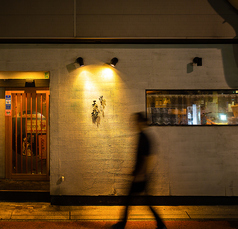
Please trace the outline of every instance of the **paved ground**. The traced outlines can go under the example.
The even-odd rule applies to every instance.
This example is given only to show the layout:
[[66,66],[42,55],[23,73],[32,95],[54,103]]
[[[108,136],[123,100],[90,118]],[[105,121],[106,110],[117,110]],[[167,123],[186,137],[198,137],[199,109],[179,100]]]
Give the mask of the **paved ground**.
[[[114,222],[110,221],[90,221],[56,222],[38,222],[34,221],[28,222],[30,221],[24,222],[12,222],[14,221],[6,222],[0,222],[0,229],[24,229],[28,228],[33,229],[73,229],[77,228],[84,229],[110,229]],[[164,221],[168,229],[229,229],[233,229],[238,227],[238,222],[213,221],[205,221],[207,222],[199,221]],[[129,221],[126,226],[126,229],[155,229],[156,225],[154,221]]]
[[[0,202],[0,229],[11,228],[23,229],[28,228],[49,228],[53,229],[76,228],[108,228],[119,219],[120,213],[123,208],[122,206],[53,206],[49,203],[20,203]],[[168,229],[198,229],[202,228],[211,229],[219,229],[238,228],[238,206],[158,206],[155,207],[167,225]],[[131,229],[151,229],[155,228],[155,223],[153,217],[145,206],[132,206],[129,216],[129,220],[126,228]]]
[[[0,219],[5,220],[118,220],[123,206],[54,206],[49,203],[22,203],[0,202]],[[238,220],[238,206],[237,205],[233,206],[159,206],[155,207],[155,208],[164,220],[217,220],[221,219],[232,220]],[[146,206],[132,206],[131,209],[129,219],[132,220],[153,220],[153,217],[150,212]]]

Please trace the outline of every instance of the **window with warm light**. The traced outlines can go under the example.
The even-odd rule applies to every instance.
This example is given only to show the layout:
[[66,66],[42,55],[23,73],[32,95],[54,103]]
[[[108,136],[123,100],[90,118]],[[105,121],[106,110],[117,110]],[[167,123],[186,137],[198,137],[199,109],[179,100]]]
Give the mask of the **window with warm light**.
[[187,125],[191,126],[203,125],[238,125],[238,90],[146,90],[147,116],[149,120],[149,125],[160,125],[166,126]]

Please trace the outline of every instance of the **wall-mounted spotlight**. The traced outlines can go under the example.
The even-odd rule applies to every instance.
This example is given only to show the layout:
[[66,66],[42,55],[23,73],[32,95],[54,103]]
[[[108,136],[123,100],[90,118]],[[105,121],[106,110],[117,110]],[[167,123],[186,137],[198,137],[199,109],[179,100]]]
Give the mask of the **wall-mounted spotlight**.
[[111,59],[110,64],[112,67],[115,67],[116,63],[117,65],[118,60],[119,59],[115,57]]
[[197,64],[197,66],[202,66],[202,58],[196,57],[193,59],[193,64]]
[[84,62],[82,57],[78,57],[76,60],[76,64],[77,62],[80,66],[80,67],[84,66]]
[[35,80],[31,79],[26,79],[25,82],[25,87],[35,87]]

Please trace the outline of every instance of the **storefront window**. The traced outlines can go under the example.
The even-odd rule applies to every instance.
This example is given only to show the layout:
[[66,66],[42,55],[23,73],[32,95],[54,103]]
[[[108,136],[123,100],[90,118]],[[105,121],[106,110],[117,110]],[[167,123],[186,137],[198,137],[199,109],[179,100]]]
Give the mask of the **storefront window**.
[[238,125],[238,90],[146,90],[147,110],[147,116],[149,120],[150,125]]

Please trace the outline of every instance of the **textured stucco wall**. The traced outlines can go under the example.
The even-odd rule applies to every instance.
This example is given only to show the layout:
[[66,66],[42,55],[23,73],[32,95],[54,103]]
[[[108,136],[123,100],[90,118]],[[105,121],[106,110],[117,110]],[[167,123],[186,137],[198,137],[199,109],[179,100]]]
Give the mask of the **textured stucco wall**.
[[[125,195],[131,178],[129,175],[133,168],[136,134],[131,126],[130,113],[145,110],[145,89],[226,89],[238,87],[238,69],[234,56],[232,45],[14,45],[2,45],[0,51],[0,68],[6,71],[36,71],[43,70],[50,71],[50,179],[51,195]],[[155,195],[207,195],[222,196],[229,195],[234,196],[238,195],[237,174],[237,164],[238,160],[236,152],[238,146],[237,137],[237,127],[211,127],[154,127],[153,131],[157,132],[159,146],[157,166],[153,173],[154,188],[151,192]],[[102,94],[106,100],[105,115],[101,120],[99,127],[92,123],[91,114],[93,100],[97,100]],[[68,69],[79,55],[83,57],[86,66],[73,71]],[[203,57],[203,67],[194,66],[192,70],[189,64],[195,56]],[[108,68],[104,63],[109,61],[115,55],[119,60],[115,69]],[[59,179],[63,174],[65,181],[61,183]]]

